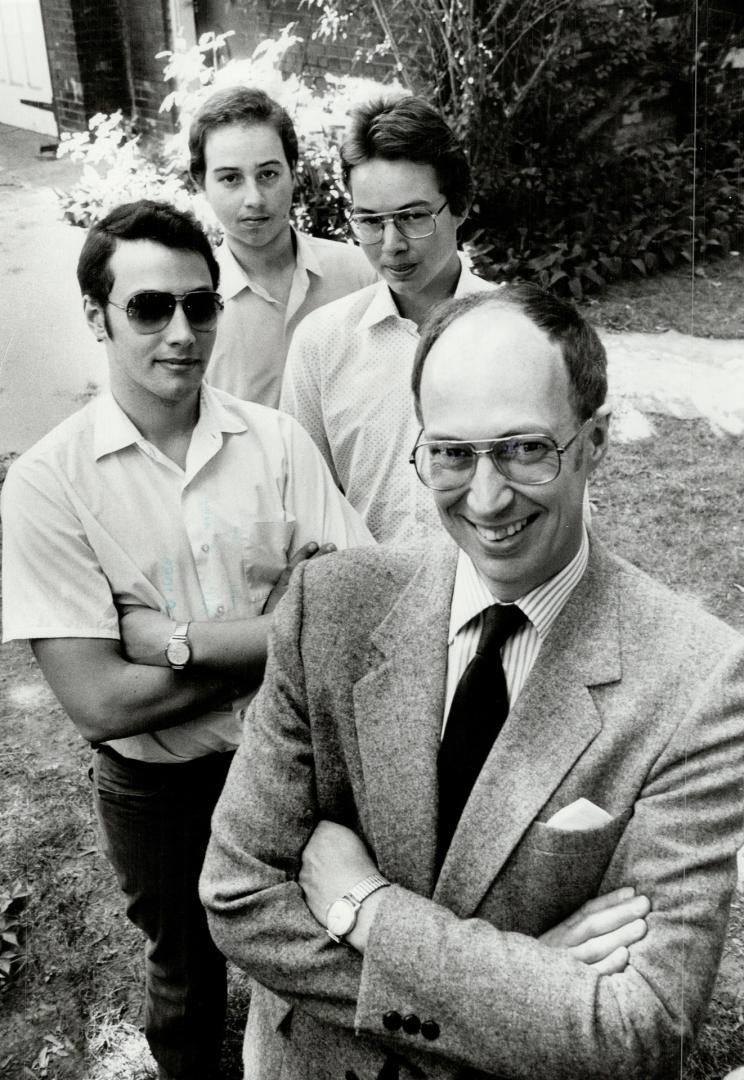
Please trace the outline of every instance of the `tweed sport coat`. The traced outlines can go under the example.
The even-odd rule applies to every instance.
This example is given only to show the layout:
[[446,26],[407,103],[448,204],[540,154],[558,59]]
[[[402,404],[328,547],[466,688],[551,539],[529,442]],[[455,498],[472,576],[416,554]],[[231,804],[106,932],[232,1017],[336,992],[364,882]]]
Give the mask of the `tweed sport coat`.
[[[329,1080],[523,1078],[531,1080],[646,1079],[677,1075],[679,1059],[704,1015],[720,956],[735,879],[735,850],[742,842],[744,767],[744,637],[592,543],[587,572],[557,619],[478,779],[438,878],[435,872],[438,752],[444,703],[448,620],[455,565],[455,551],[404,553],[384,548],[349,551],[304,566],[277,612],[266,676],[214,818],[201,891],[219,947],[258,981],[246,1030],[245,1065],[249,1080]],[[393,887],[384,890],[364,956],[331,942],[307,908],[296,880],[302,848],[321,817],[357,830]],[[629,884],[652,899],[647,936],[635,945],[626,972],[608,977],[535,939],[593,896]],[[603,827],[571,832],[546,825],[552,815],[583,796],[613,815]],[[396,1031],[388,1030],[391,1012],[409,1020]]]

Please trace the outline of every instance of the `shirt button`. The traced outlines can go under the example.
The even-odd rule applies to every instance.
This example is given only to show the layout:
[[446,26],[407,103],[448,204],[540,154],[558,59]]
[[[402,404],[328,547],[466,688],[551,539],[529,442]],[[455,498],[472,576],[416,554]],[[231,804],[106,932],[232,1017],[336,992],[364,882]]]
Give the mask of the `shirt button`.
[[404,1032],[410,1035],[417,1035],[419,1032],[421,1027],[419,1018],[414,1014],[407,1014],[402,1021],[402,1027]]
[[216,609],[216,613],[219,615],[223,615],[225,613],[225,609],[223,605],[219,605]]
[[208,552],[210,547],[208,543],[205,543],[201,545],[201,549],[204,553]]
[[437,1039],[440,1033],[439,1025],[434,1020],[427,1020],[421,1023],[421,1034],[426,1040],[433,1041]]
[[385,1013],[382,1019],[383,1026],[389,1031],[396,1031],[401,1027],[402,1019],[399,1013],[394,1010]]

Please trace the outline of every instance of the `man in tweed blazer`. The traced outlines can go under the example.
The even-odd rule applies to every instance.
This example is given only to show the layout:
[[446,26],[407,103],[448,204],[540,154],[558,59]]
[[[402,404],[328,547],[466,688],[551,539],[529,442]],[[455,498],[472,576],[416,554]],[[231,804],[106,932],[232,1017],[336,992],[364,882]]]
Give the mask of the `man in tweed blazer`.
[[[201,888],[218,946],[257,980],[244,1044],[246,1076],[254,1080],[474,1080],[486,1077],[533,1080],[647,1080],[675,1075],[707,1007],[724,938],[741,835],[744,764],[744,640],[735,632],[607,552],[582,526],[583,485],[607,450],[605,355],[595,334],[572,309],[528,286],[508,288],[444,304],[425,327],[414,368],[414,392],[423,429],[414,464],[435,497],[444,527],[456,543],[409,552],[385,548],[347,552],[301,570],[278,612],[265,681],[217,810]],[[511,710],[472,788],[441,867],[437,856],[438,768],[442,728],[459,674],[475,647],[482,609],[493,603],[517,604],[529,618],[501,650]],[[632,886],[651,906],[624,910],[645,915],[646,931],[597,938],[602,965],[572,946],[573,913],[595,897]]]

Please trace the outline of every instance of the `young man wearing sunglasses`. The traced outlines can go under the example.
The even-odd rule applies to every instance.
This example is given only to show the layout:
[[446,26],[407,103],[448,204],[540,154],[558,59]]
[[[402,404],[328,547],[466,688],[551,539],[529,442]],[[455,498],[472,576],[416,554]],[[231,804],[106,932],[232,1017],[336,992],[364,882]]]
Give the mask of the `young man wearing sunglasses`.
[[472,197],[471,175],[463,150],[438,112],[422,99],[411,96],[374,101],[353,111],[342,153],[344,175],[354,204],[349,226],[381,281],[310,314],[297,329],[288,357],[280,406],[298,419],[320,448],[336,480],[378,541],[407,542],[437,532],[436,514],[406,463],[417,432],[409,401],[410,371],[421,321],[434,304],[449,297],[493,289],[493,285],[473,275],[457,251],[457,231],[467,214]]
[[143,201],[118,207],[88,231],[77,272],[89,327],[106,349],[111,389],[53,430],[10,467],[3,491],[4,639],[28,638],[48,683],[95,752],[92,771],[96,806],[108,854],[126,897],[130,919],[147,935],[146,1034],[162,1078],[205,1080],[217,1076],[225,1000],[225,962],[211,942],[196,889],[208,835],[210,817],[241,732],[242,711],[232,707],[253,695],[262,678],[270,613],[285,589],[292,566],[318,552],[372,540],[360,519],[340,495],[312,441],[294,420],[265,407],[237,400],[203,384],[221,308],[218,267],[205,234],[193,219],[164,204]]
[[582,524],[583,489],[607,452],[606,356],[597,335],[571,306],[530,285],[447,301],[423,327],[412,375],[420,437],[412,460],[454,546],[429,541],[412,549],[380,547],[301,567],[276,618],[269,664],[251,724],[216,811],[201,887],[216,940],[232,959],[257,979],[246,1034],[246,1075],[253,1080],[467,1080],[665,1079],[677,1074],[706,1011],[723,945],[744,818],[744,641],[735,631],[610,553]]
[[290,216],[298,157],[298,140],[289,113],[260,89],[239,86],[222,89],[211,95],[196,113],[189,134],[191,172],[224,229],[224,241],[217,250],[225,305],[208,374],[210,384],[245,399],[277,407],[287,350],[298,322],[311,311],[373,282],[377,277],[357,247],[304,234],[291,227]]

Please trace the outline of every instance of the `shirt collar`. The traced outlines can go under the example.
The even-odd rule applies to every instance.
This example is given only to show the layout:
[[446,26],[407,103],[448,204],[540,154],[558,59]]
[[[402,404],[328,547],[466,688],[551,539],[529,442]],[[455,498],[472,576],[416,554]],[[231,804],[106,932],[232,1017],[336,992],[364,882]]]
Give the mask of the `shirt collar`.
[[461,265],[461,271],[453,296],[457,298],[470,294],[477,290],[478,286],[482,286],[483,279],[477,277],[472,271],[462,253],[458,253]]
[[[589,553],[589,541],[587,532],[584,526],[580,547],[573,559],[558,573],[519,598],[515,602],[532,623],[541,639],[547,636],[573,590],[579,582],[586,569]],[[452,644],[455,637],[468,623],[496,601],[468,555],[460,548],[457,564],[450,616],[448,643]]]
[[[231,300],[246,288],[266,297],[266,292],[259,284],[254,282],[241,266],[229,247],[227,240],[223,239],[222,243],[216,251],[220,268],[220,292],[225,300]],[[322,278],[323,274],[317,255],[307,236],[290,226],[294,241],[296,256],[296,271],[304,271]]]
[[[419,333],[413,321],[402,317],[396,305],[389,287],[385,281],[381,280],[375,287],[374,297],[359,322],[359,329],[366,329],[388,318],[396,318],[403,324],[413,328],[414,333]],[[469,268],[463,255],[457,252],[461,267],[459,278],[453,296],[458,297],[466,295],[474,291],[471,281],[476,277]]]
[[94,453],[96,460],[110,453],[117,452],[131,445],[141,444],[146,441],[134,424],[120,407],[110,392],[105,392],[95,400],[94,437]]
[[219,291],[225,300],[231,300],[245,288],[251,288],[252,284],[230,249],[226,239],[225,238],[217,249],[216,255],[220,268],[220,280]]
[[[96,399],[94,426],[94,455],[97,460],[110,453],[115,453],[132,445],[144,445],[149,442],[120,407],[111,393],[107,392]],[[246,424],[227,409],[213,388],[203,383],[201,389],[199,418],[195,430],[208,435],[212,433],[236,433],[246,430]]]
[[307,235],[292,228],[292,232],[294,237],[296,254],[296,264],[298,268],[314,274],[319,277],[323,276],[322,269],[316,253]]
[[219,392],[206,383],[202,383],[200,401],[200,413],[197,427],[207,432],[222,433],[239,433],[247,430],[247,426],[243,419],[229,410],[226,406],[225,401],[230,399],[226,395],[220,396]]

